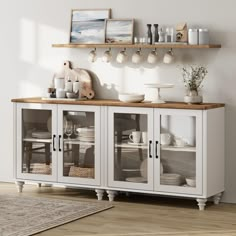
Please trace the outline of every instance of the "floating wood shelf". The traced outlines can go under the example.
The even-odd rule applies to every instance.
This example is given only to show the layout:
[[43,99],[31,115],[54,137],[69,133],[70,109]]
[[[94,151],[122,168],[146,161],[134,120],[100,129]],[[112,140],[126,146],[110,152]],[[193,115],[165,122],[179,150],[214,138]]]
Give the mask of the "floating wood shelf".
[[144,48],[149,49],[162,48],[166,48],[170,49],[170,48],[189,49],[200,49],[217,48],[221,48],[221,46],[220,44],[216,44],[198,45],[193,45],[177,43],[161,43],[159,44],[152,44],[154,45],[146,44],[52,44],[52,47],[63,48]]

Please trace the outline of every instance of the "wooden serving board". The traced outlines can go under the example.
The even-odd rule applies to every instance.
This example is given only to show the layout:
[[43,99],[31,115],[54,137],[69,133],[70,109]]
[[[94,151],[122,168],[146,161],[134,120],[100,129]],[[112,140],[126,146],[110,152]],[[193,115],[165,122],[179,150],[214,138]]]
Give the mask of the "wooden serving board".
[[55,74],[54,79],[57,77],[60,77],[65,79],[65,83],[68,77],[74,82],[77,78],[79,81],[80,85],[79,98],[86,98],[90,99],[94,98],[95,94],[94,90],[93,89],[92,78],[88,72],[87,70],[79,68],[72,68],[72,63],[69,61],[65,61],[63,65],[62,71],[59,73]]

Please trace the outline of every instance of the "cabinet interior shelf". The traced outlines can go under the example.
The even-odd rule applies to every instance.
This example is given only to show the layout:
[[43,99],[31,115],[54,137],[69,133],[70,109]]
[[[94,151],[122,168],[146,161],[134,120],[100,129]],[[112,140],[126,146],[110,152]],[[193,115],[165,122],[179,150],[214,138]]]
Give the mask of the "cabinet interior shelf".
[[147,49],[164,48],[171,49],[169,48],[175,49],[173,48],[180,49],[202,49],[217,48],[221,48],[221,46],[220,44],[216,44],[198,45],[193,45],[177,43],[167,43],[151,44],[153,45],[147,44],[72,44],[68,43],[70,44],[52,44],[52,47],[61,48],[135,48],[133,49],[142,48]]
[[67,144],[76,144],[87,145],[91,145],[89,146],[94,145],[96,144],[94,142],[82,141],[81,141],[77,139],[64,139],[64,143]]
[[189,146],[183,147],[167,146],[161,146],[161,150],[164,151],[172,151],[187,152],[196,152],[196,147]]
[[132,148],[131,149],[133,148],[138,149],[136,148],[141,149],[147,149],[147,145],[140,145],[136,144],[138,145],[133,144],[123,143],[117,143],[119,144],[115,144],[115,147]]
[[50,139],[46,139],[32,138],[24,138],[23,141],[26,142],[42,143],[50,143],[53,141]]

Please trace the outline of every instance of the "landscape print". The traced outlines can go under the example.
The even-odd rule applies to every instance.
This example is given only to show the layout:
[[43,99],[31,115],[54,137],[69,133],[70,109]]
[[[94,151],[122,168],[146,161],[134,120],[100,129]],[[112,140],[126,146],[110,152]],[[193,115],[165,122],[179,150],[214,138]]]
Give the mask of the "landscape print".
[[116,43],[120,44],[121,43],[130,44],[128,43],[132,44],[133,40],[133,26],[134,22],[133,19],[129,19],[121,20],[109,19],[111,20],[107,20],[106,27],[106,37],[105,42],[108,43]]
[[110,15],[110,9],[106,9],[102,10],[72,10],[71,32],[70,35],[70,43],[92,44],[93,43],[104,43],[105,41],[105,23],[106,19],[109,19]]

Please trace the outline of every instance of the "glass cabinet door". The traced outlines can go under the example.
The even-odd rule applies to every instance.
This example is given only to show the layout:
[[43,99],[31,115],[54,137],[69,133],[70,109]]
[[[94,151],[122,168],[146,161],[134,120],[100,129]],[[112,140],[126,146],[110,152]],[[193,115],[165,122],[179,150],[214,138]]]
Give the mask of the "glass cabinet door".
[[144,189],[149,190],[153,188],[152,173],[153,166],[152,164],[153,158],[152,127],[152,109],[134,108],[127,108],[109,107],[108,116],[108,183],[110,187],[132,188],[137,189]]
[[155,182],[156,180],[155,189],[157,191],[162,191],[193,194],[202,194],[202,111],[193,111],[173,110],[169,111],[164,109],[155,112],[155,118],[154,122],[156,125],[156,135],[155,140],[157,140],[156,155],[156,159],[155,168],[159,170],[155,172]]
[[56,133],[55,114],[55,106],[40,105],[40,106],[37,105],[29,107],[28,105],[21,105],[19,104],[17,109],[18,115],[17,117],[21,117],[21,119],[17,120],[18,124],[17,137],[17,177],[20,178],[22,177],[26,179],[37,180],[45,180],[49,181],[56,180],[56,162],[55,153],[56,149],[55,144]]
[[63,182],[74,183],[89,184],[93,184],[97,185],[100,184],[100,160],[99,162],[100,154],[100,107],[96,107],[74,106],[70,106],[59,106],[58,114],[59,118],[59,156],[59,180]]

